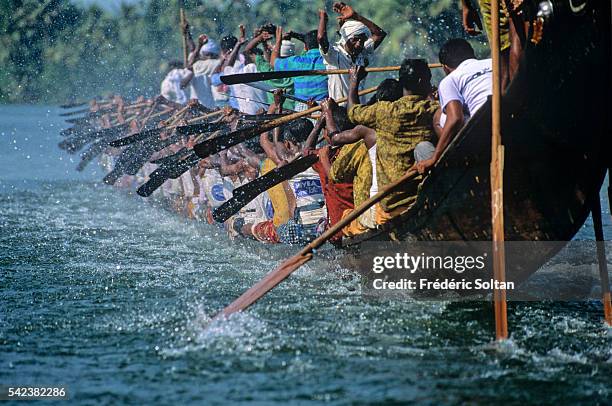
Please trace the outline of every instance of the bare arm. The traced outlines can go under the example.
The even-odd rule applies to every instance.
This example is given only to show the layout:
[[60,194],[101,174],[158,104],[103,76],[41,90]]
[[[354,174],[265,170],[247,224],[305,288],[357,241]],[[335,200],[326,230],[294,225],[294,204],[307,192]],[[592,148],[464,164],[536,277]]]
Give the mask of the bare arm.
[[461,129],[463,127],[464,121],[463,111],[461,103],[457,100],[453,100],[447,104],[445,108],[447,117],[433,155],[430,159],[417,163],[417,168],[420,173],[424,173],[436,163],[454,137]]
[[319,10],[319,22],[317,36],[318,43],[321,49],[322,53],[327,54],[329,47],[329,43],[327,33],[327,29],[328,17],[327,13],[323,10]]
[[350,109],[352,106],[361,104],[359,93],[359,86],[362,80],[367,76],[367,72],[363,66],[355,66],[350,68],[350,72],[349,73],[350,77],[350,81],[348,97],[347,109]]
[[246,38],[245,29],[244,25],[240,25],[240,37],[234,48],[232,50],[229,56],[225,60],[221,66],[221,70],[219,71],[223,71],[226,67],[234,65],[238,55],[240,53],[240,49],[246,42]]
[[369,29],[372,34],[372,39],[374,42],[374,47],[377,48],[387,36],[387,33],[375,23],[359,14],[351,7],[342,2],[336,2],[333,6],[334,11],[340,14],[339,21],[343,22],[350,19],[358,21],[362,23]]
[[322,116],[319,118],[304,144],[303,150],[305,155],[308,150],[315,149],[318,139],[318,137],[322,129],[325,125],[326,120],[324,115],[320,115]]
[[275,62],[277,58],[278,58],[280,54],[280,50],[282,42],[283,31],[281,26],[277,26],[276,29],[275,44],[271,54],[270,61],[271,68],[274,70]]
[[462,8],[462,23],[465,31],[470,35],[478,35],[483,30],[483,26],[480,17],[477,12],[471,0],[461,0]]

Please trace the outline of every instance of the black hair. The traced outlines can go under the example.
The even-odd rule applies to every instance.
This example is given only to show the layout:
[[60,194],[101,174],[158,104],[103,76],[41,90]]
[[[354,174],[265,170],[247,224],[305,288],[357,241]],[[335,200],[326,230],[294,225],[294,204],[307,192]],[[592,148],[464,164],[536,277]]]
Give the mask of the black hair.
[[342,106],[338,106],[332,110],[332,116],[337,127],[339,131],[346,131],[351,129],[356,126],[349,120],[348,113],[346,108]]
[[283,139],[291,142],[295,144],[300,144],[306,141],[314,126],[310,120],[303,118],[295,120],[286,125],[283,131]]
[[304,43],[306,48],[311,49],[318,49],[318,47],[317,30],[313,30],[308,32],[304,35]]
[[376,92],[370,99],[367,104],[371,105],[379,101],[387,101],[391,102],[395,101],[399,99],[403,96],[403,90],[401,86],[399,80],[389,78],[384,80],[380,83]]
[[431,91],[431,72],[427,63],[424,59],[405,59],[402,63],[399,73],[399,81],[403,88],[404,89],[418,95],[427,96]]
[[250,150],[256,154],[262,154],[265,152],[261,146],[260,143],[259,137],[254,137],[256,138],[249,139],[244,142],[244,145]]
[[439,62],[453,69],[458,67],[464,60],[475,58],[474,48],[464,39],[460,38],[456,38],[448,41],[442,46],[439,52]]
[[235,46],[237,42],[238,41],[236,37],[229,35],[231,36],[226,36],[221,39],[220,43],[220,47],[223,51],[228,52],[232,50]]

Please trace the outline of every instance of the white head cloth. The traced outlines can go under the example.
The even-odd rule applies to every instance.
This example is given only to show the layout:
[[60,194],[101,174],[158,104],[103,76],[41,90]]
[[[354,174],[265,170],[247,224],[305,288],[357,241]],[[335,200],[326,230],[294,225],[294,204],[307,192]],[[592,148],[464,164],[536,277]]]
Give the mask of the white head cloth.
[[213,54],[218,55],[220,52],[220,48],[216,41],[212,40],[213,39],[208,39],[208,42],[201,48],[200,52],[200,56],[202,56],[205,54]]
[[280,57],[287,57],[294,56],[295,54],[295,44],[292,42],[287,40],[283,40],[281,44],[280,55]]
[[361,34],[365,34],[369,38],[372,36],[371,32],[363,23],[353,20],[347,20],[342,26],[339,31],[341,36],[340,44],[344,45],[350,39]]

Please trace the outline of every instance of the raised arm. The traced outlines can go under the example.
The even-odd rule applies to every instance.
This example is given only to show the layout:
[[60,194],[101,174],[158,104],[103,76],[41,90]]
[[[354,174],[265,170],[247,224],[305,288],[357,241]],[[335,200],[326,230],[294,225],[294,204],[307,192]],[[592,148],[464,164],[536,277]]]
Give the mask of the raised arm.
[[319,9],[319,22],[317,34],[317,40],[320,48],[323,54],[327,54],[329,47],[329,43],[327,34],[327,30],[328,16],[325,10]]
[[358,21],[362,23],[369,29],[372,34],[372,39],[374,42],[374,48],[377,48],[382,42],[386,38],[387,34],[383,29],[373,22],[357,13],[352,7],[342,2],[336,2],[333,6],[334,11],[340,14],[338,20],[342,23],[345,21],[350,19]]
[[270,61],[271,68],[274,69],[276,59],[277,59],[280,54],[280,51],[282,43],[283,31],[281,26],[276,26],[275,44],[271,54]]
[[318,142],[320,132],[325,126],[326,120],[324,115],[322,114],[316,123],[304,144],[303,151],[303,155],[306,155],[316,148],[317,140]]
[[196,47],[195,43],[192,38],[190,30],[190,26],[186,19],[185,19],[184,23],[181,28],[182,30],[183,35],[186,39],[188,49],[188,53],[189,53],[193,52]]
[[368,75],[364,67],[358,65],[350,68],[349,71],[350,81],[348,97],[347,109],[350,109],[352,106],[361,104],[359,94],[359,86],[361,82]]
[[246,37],[245,28],[242,24],[239,26],[240,32],[240,36],[236,44],[229,55],[225,60],[221,66],[221,72],[223,72],[226,67],[234,65],[238,55],[240,53],[240,49],[246,42]]

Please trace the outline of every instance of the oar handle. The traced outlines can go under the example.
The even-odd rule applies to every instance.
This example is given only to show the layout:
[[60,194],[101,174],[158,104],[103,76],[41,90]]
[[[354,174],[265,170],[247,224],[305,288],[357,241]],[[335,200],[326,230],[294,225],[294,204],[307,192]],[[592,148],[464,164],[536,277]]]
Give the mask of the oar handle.
[[[314,70],[308,75],[323,75],[344,74],[348,74],[350,69],[329,69],[327,70]],[[368,67],[364,70],[369,73],[381,72],[398,71],[400,70],[401,66],[388,66],[384,67]],[[442,67],[442,64],[436,63],[431,64],[427,64],[431,68],[438,68]]]

